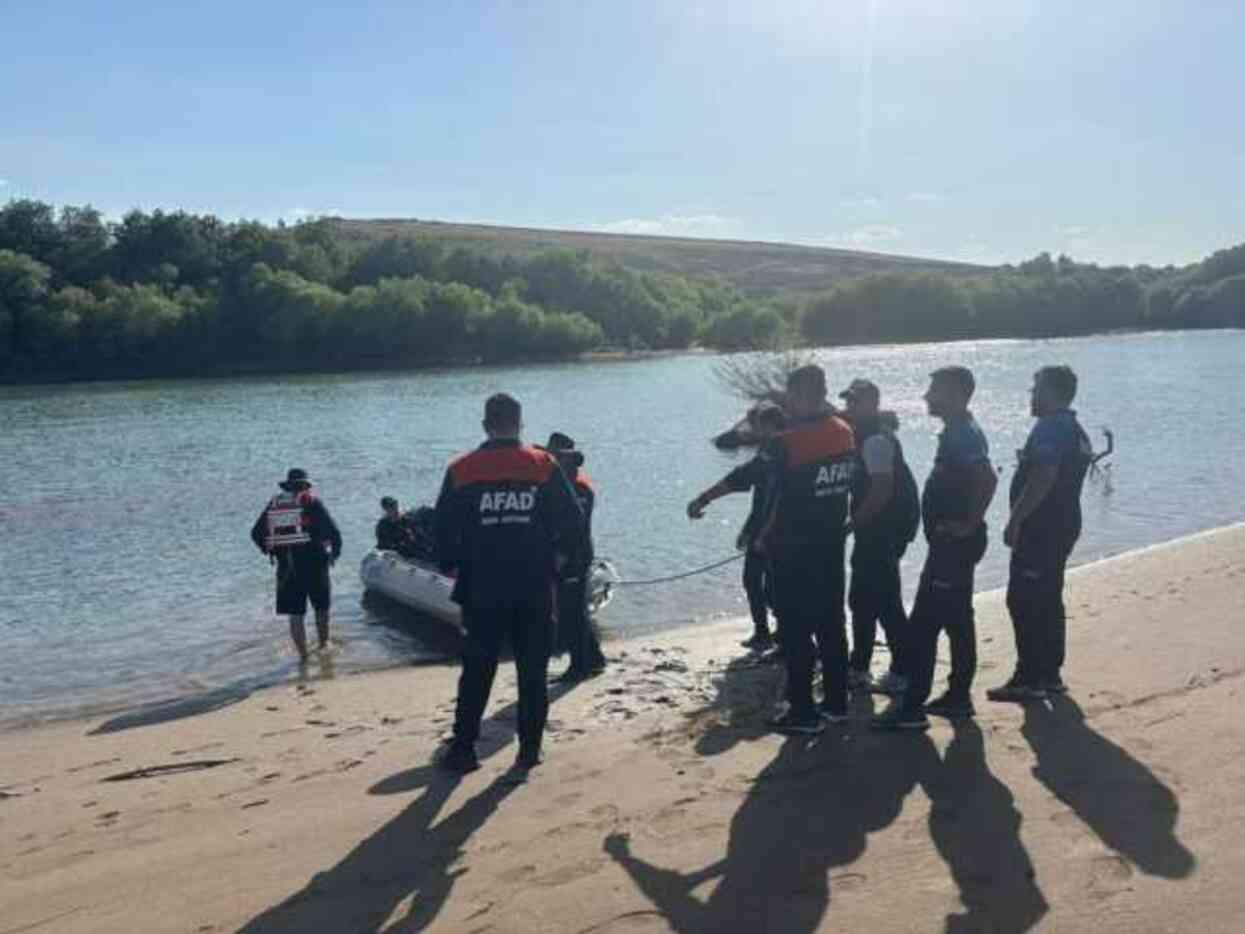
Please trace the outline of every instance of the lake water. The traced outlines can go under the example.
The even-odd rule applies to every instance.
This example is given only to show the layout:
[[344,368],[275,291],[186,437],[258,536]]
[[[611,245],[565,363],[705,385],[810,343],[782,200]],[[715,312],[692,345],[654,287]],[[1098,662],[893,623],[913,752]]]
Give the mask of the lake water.
[[[746,495],[718,501],[700,524],[686,520],[686,501],[740,460],[714,450],[706,439],[734,421],[744,406],[714,380],[715,357],[688,356],[636,361],[433,372],[0,389],[0,721],[29,720],[264,684],[297,676],[283,621],[273,616],[271,568],[248,540],[250,526],[289,465],[307,467],[344,533],[345,551],[334,572],[336,672],[442,658],[455,650],[449,632],[397,607],[363,602],[357,563],[370,545],[380,495],[395,494],[405,505],[433,500],[448,458],[478,443],[481,402],[492,391],[508,390],[524,401],[527,438],[541,442],[554,428],[574,436],[600,489],[595,528],[598,553],[611,558],[626,578],[649,577],[697,566],[729,554],[748,505]],[[920,401],[931,369],[955,362],[972,367],[979,386],[973,407],[1004,477],[990,517],[992,544],[977,577],[981,590],[1005,583],[1007,553],[1000,542],[1006,484],[1028,429],[1027,392],[1033,370],[1045,363],[1068,362],[1082,377],[1077,407],[1098,445],[1103,424],[1117,433],[1110,470],[1086,484],[1085,531],[1073,560],[1079,563],[1245,518],[1244,331],[1218,331],[824,350],[818,354],[836,388],[861,375],[873,379],[902,420],[901,436],[918,481],[927,473],[938,427]],[[736,563],[698,578],[621,592],[602,620],[608,632],[623,633],[746,612]],[[919,540],[903,562],[909,597],[925,550]]]

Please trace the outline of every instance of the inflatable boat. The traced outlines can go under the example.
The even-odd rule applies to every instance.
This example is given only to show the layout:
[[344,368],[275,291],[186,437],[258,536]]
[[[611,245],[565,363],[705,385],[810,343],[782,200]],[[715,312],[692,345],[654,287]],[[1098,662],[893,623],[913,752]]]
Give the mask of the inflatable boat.
[[[360,574],[364,589],[377,592],[395,601],[441,621],[457,625],[461,623],[461,610],[450,598],[455,581],[453,576],[441,572],[433,562],[401,555],[395,551],[372,549],[361,561]],[[590,567],[589,614],[599,613],[612,601],[613,583],[618,577],[609,562],[599,558]]]

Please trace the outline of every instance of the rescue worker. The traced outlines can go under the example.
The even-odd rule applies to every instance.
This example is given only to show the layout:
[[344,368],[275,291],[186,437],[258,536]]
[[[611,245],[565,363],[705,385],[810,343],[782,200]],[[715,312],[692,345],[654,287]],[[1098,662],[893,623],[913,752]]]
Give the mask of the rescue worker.
[[1019,464],[1010,484],[1010,515],[1003,542],[1012,549],[1007,598],[1016,641],[1017,663],[1013,677],[1002,686],[987,691],[987,698],[997,701],[1028,701],[1067,691],[1061,675],[1066,645],[1066,618],[1063,596],[1064,575],[1069,555],[1080,534],[1082,521],[1080,499],[1084,481],[1094,456],[1091,442],[1070,406],[1077,392],[1077,376],[1068,366],[1049,366],[1036,371],[1031,392],[1030,412],[1037,420],[1019,456]]
[[[847,418],[854,430],[859,459],[853,491],[851,524],[854,537],[848,604],[852,614],[853,643],[849,666],[849,687],[895,695],[902,694],[908,683],[904,675],[907,620],[902,598],[900,560],[920,525],[919,494],[895,432],[899,422],[893,412],[880,412],[880,391],[872,381],[857,378],[839,396],[845,400]],[[880,621],[890,653],[889,671],[875,682],[870,672],[876,629]]]
[[588,551],[585,523],[571,486],[552,455],[520,442],[521,405],[508,394],[495,394],[485,402],[483,427],[488,439],[479,448],[454,460],[448,467],[436,507],[437,560],[443,571],[457,573],[452,598],[461,605],[466,633],[453,736],[439,763],[449,770],[465,774],[479,767],[475,746],[496,671],[502,639],[510,638],[518,676],[518,753],[515,772],[521,777],[539,762],[548,704],[546,678],[550,654],[556,564],[580,568]]
[[301,661],[306,661],[308,653],[304,619],[308,600],[314,608],[319,650],[328,649],[331,597],[330,567],[340,557],[342,546],[341,535],[327,508],[314,491],[307,471],[291,467],[285,481],[278,484],[282,492],[273,497],[252,527],[251,536],[253,542],[276,565],[276,613],[288,615],[291,638]]
[[[828,407],[825,372],[815,364],[796,368],[788,377],[786,399],[788,428],[765,445],[761,452],[770,464],[770,491],[767,495],[768,518],[758,537],[759,546],[769,555],[774,579],[774,596],[787,672],[788,709],[769,724],[779,733],[816,734],[824,729],[824,721],[843,722],[848,718],[846,678],[848,665],[844,604],[845,578],[844,560],[849,500],[856,461],[854,436],[850,426]],[[819,716],[813,699],[814,644],[822,662],[824,695]]]
[[[975,378],[966,367],[952,366],[934,371],[925,397],[930,414],[943,421],[933,466],[922,493],[922,521],[929,548],[908,628],[909,640],[905,665],[909,683],[901,699],[873,720],[874,728],[886,730],[928,729],[927,713],[953,718],[973,717],[974,711],[970,692],[977,665],[973,599],[975,567],[986,551],[987,530],[984,518],[997,486],[997,477],[989,461],[987,440],[967,407],[975,389]],[[947,691],[935,701],[926,704],[932,687],[938,639],[945,629],[951,646],[951,669]]]
[[584,454],[576,449],[574,440],[559,431],[549,437],[545,450],[554,455],[571,485],[583,515],[587,540],[587,550],[581,557],[580,566],[563,568],[558,584],[556,610],[560,641],[567,645],[570,662],[568,669],[555,680],[560,683],[573,683],[599,675],[605,670],[606,662],[588,613],[589,584],[591,564],[594,554],[592,542],[592,519],[597,490],[583,468]]
[[376,548],[383,550],[395,551],[401,554],[407,554],[412,550],[413,544],[410,526],[400,511],[399,504],[395,498],[387,496],[381,499],[380,504],[384,513],[375,526]]
[[[758,547],[757,538],[767,518],[766,496],[771,468],[769,460],[759,454],[730,471],[721,481],[700,493],[688,503],[687,512],[690,519],[700,519],[709,503],[731,493],[753,491],[750,512],[736,540],[737,548],[745,552],[742,580],[748,602],[753,625],[753,634],[741,643],[743,647],[762,653],[774,645],[776,634],[771,636],[768,617],[773,601],[772,575],[767,555]],[[785,428],[785,416],[781,408],[773,402],[761,402],[748,414],[751,427],[763,445]]]

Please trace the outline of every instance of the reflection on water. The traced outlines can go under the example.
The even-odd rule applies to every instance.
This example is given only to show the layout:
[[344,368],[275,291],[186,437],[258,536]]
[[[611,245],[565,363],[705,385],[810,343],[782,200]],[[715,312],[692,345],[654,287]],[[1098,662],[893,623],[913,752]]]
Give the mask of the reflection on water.
[[[715,384],[712,357],[693,356],[630,362],[415,373],[0,389],[0,569],[0,628],[8,650],[0,658],[1,719],[207,695],[299,676],[283,622],[273,617],[271,569],[248,541],[249,527],[289,465],[309,469],[345,535],[345,552],[334,572],[335,673],[447,657],[457,650],[456,633],[386,601],[363,601],[357,574],[384,493],[414,504],[434,499],[447,459],[478,442],[481,401],[502,388],[524,401],[527,436],[540,442],[555,428],[574,436],[599,487],[596,544],[629,578],[658,576],[728,555],[748,504],[742,495],[715,503],[703,523],[688,523],[682,510],[689,497],[739,461],[710,447],[708,437],[735,421],[742,407]],[[1073,559],[1082,562],[1242,518],[1245,446],[1239,426],[1245,331],[1131,335],[1048,341],[1005,341],[832,349],[819,354],[834,386],[868,375],[902,419],[901,438],[917,476],[927,472],[938,429],[920,399],[931,369],[958,362],[974,368],[979,388],[973,407],[1006,484],[1028,429],[1027,388],[1037,366],[1066,361],[1082,376],[1077,407],[1098,444],[1103,424],[1116,431],[1117,453],[1085,489],[1085,534]],[[746,611],[734,564],[717,572],[662,587],[627,589],[605,614],[607,627],[625,632]],[[999,586],[1006,574],[1001,498],[990,514],[993,542],[978,575],[979,587]],[[918,542],[904,560],[909,593],[924,553]]]

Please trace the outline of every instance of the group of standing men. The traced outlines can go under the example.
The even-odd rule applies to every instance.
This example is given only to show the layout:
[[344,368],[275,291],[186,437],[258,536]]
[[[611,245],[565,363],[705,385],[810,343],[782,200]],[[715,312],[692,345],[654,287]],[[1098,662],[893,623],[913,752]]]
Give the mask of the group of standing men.
[[[688,503],[688,516],[697,520],[714,498],[751,489],[754,505],[738,542],[746,551],[745,577],[756,630],[745,646],[764,649],[774,639],[787,667],[787,710],[770,723],[779,732],[808,734],[847,719],[850,689],[892,694],[897,700],[871,724],[881,730],[927,730],[929,714],[958,719],[975,715],[971,692],[977,665],[973,597],[975,568],[987,550],[986,514],[998,484],[985,436],[968,408],[976,386],[972,371],[955,365],[934,371],[924,397],[930,413],[944,422],[932,468],[920,496],[896,434],[897,419],[880,410],[880,392],[874,383],[859,378],[840,394],[847,404],[843,413],[829,407],[824,370],[812,364],[790,373],[782,406],[764,403],[751,414],[761,444],[760,453]],[[1030,409],[1037,422],[1020,454],[1010,491],[1011,510],[1003,540],[1012,550],[1007,601],[1015,630],[1018,661],[1012,678],[986,693],[992,701],[1028,701],[1066,690],[1061,675],[1065,649],[1064,568],[1081,529],[1080,494],[1092,457],[1091,444],[1070,407],[1078,389],[1076,375],[1067,366],[1050,366],[1035,373]],[[901,591],[899,560],[921,526],[929,548],[911,615],[906,617]],[[946,692],[930,702],[938,639],[945,630],[951,646],[951,670]],[[877,623],[881,622],[891,654],[890,670],[876,681],[869,672]],[[849,657],[844,606],[846,538],[854,536],[848,604],[852,610],[854,645]],[[815,703],[812,682],[819,657],[824,695]],[[773,606],[778,632],[770,636],[765,604]]]

